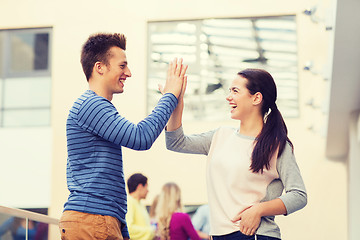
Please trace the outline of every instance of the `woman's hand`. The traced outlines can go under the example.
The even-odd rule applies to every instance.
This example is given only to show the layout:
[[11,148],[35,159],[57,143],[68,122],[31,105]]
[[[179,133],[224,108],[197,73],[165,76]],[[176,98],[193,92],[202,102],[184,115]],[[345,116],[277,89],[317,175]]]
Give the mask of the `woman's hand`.
[[243,234],[248,235],[254,235],[260,224],[261,220],[261,215],[257,205],[253,205],[245,209],[238,214],[237,213],[236,217],[231,221],[236,222],[240,220],[240,230]]
[[235,218],[231,221],[236,222],[240,220],[240,230],[243,234],[248,235],[254,235],[261,222],[261,217],[266,216],[271,216],[287,214],[287,210],[282,200],[278,198],[272,200],[264,202],[259,203],[251,206],[245,209],[235,216]]

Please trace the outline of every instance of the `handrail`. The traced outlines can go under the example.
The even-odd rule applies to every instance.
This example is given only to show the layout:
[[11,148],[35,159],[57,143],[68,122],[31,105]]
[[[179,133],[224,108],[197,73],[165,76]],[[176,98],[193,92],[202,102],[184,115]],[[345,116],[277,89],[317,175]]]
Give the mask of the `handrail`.
[[55,218],[50,217],[46,215],[20,209],[11,208],[3,206],[0,206],[0,213],[22,218],[27,218],[32,220],[49,224],[53,224],[57,225],[59,224],[59,220]]

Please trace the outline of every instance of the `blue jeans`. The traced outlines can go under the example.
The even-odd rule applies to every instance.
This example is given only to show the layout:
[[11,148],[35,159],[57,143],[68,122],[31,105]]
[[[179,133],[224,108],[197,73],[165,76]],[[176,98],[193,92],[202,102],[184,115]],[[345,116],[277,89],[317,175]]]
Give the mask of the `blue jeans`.
[[[228,234],[219,236],[212,236],[213,240],[255,240],[255,235],[249,236],[246,235],[241,233],[240,231],[239,231]],[[258,240],[279,240],[281,239],[262,235],[261,235],[256,235],[257,239]]]

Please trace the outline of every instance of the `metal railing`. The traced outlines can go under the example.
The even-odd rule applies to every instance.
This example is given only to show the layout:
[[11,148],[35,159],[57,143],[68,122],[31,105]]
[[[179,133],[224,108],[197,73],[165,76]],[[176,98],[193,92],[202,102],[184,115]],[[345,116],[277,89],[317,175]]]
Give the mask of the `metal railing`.
[[37,240],[48,240],[48,224],[59,225],[59,220],[46,215],[25,210],[12,208],[3,206],[0,206],[0,214],[2,222],[0,225],[0,240],[10,239],[14,239]]

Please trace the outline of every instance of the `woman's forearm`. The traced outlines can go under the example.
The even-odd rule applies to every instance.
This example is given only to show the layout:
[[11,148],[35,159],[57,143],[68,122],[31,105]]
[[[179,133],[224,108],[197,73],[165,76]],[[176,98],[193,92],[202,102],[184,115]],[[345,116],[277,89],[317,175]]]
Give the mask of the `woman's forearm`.
[[179,102],[177,106],[173,112],[168,122],[166,130],[169,131],[173,131],[179,128],[182,124],[182,116],[184,105],[183,99],[179,99]]
[[287,214],[287,211],[285,206],[281,199],[278,198],[276,199],[265,202],[262,202],[257,205],[255,205],[258,209],[260,213],[261,216],[268,216],[279,215],[283,215]]

